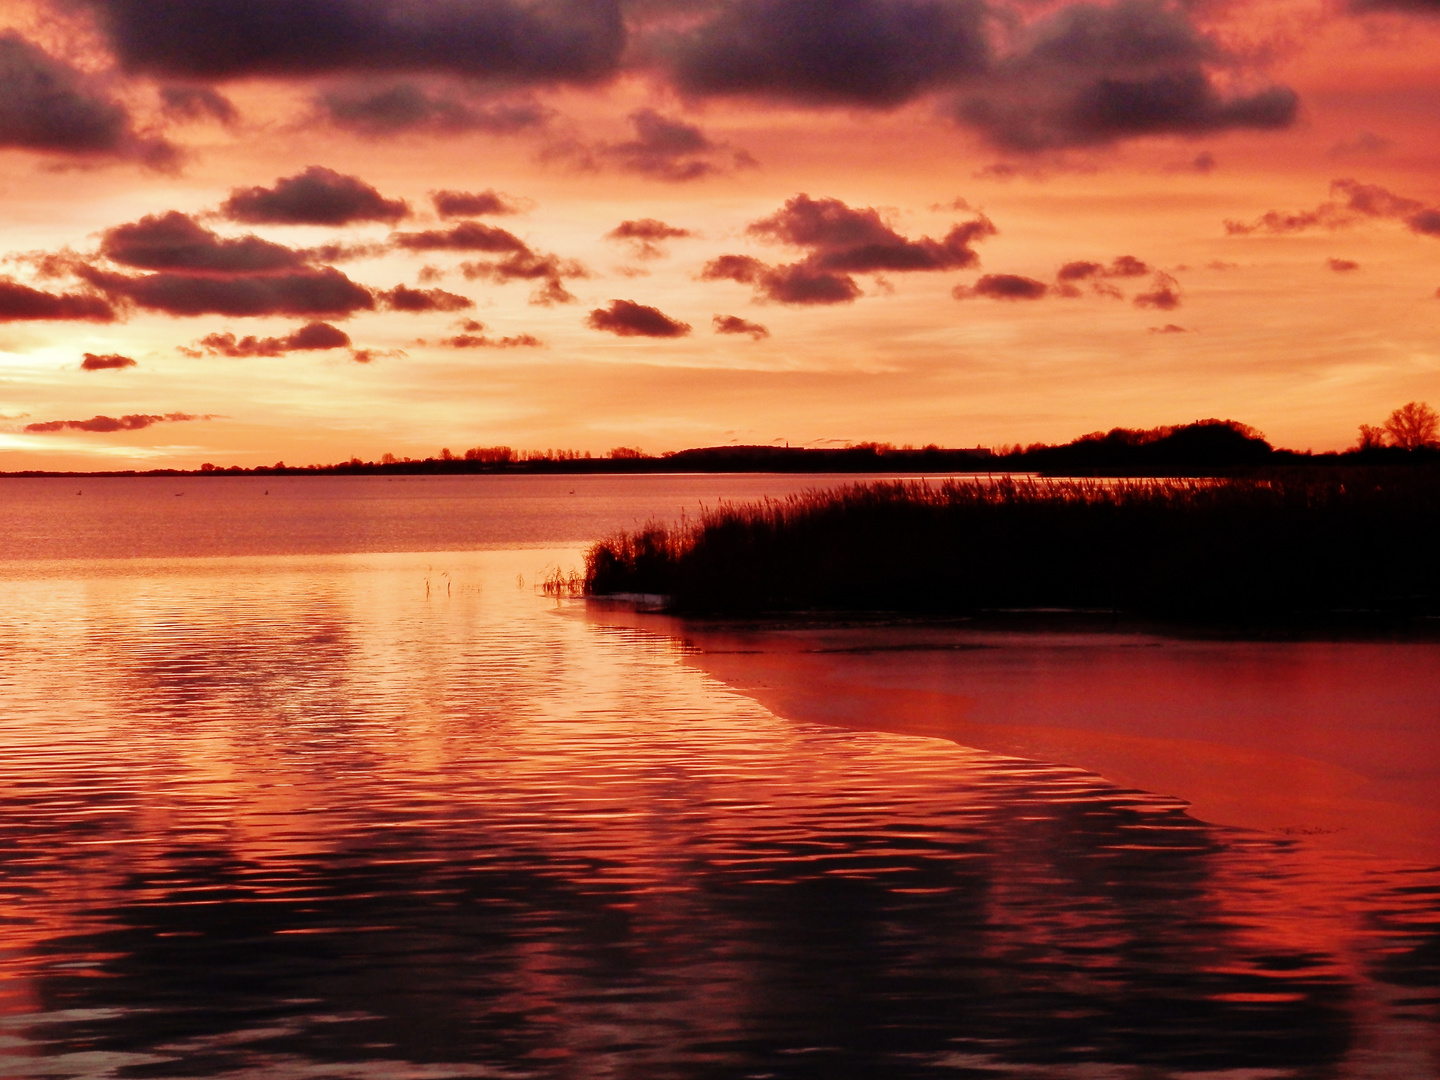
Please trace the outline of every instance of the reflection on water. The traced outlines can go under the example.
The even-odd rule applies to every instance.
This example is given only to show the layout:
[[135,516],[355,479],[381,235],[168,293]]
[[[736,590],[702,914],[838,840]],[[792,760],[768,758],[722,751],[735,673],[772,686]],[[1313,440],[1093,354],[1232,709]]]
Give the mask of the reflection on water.
[[964,750],[943,742],[786,723],[684,665],[666,640],[568,617],[515,580],[579,552],[504,551],[138,563],[10,567],[0,590],[0,1075],[47,1077],[1127,1077],[1425,1077],[1440,1074],[1440,874],[1204,826],[1161,797],[1115,789],[1089,774]]

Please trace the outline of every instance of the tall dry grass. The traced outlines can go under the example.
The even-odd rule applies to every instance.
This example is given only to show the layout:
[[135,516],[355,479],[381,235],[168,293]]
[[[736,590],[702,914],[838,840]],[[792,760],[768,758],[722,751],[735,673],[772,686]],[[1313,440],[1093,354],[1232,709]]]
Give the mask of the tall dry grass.
[[1407,469],[1277,473],[1262,479],[1056,480],[1005,477],[860,485],[749,505],[722,505],[683,528],[656,524],[597,543],[587,554],[585,587],[589,594],[650,593],[666,594],[677,613],[728,613],[807,609],[956,613],[1005,608],[1075,608],[1211,619],[1269,619],[1357,610],[1404,614],[1440,614],[1440,470]]

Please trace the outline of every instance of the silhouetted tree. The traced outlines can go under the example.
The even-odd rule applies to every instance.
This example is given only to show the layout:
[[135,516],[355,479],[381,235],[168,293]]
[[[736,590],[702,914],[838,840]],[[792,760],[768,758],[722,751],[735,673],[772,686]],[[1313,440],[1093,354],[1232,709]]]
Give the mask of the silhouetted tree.
[[1440,431],[1440,416],[1426,403],[1413,401],[1394,411],[1384,425],[1384,429],[1389,435],[1393,445],[1409,450],[1436,444]]
[[1361,424],[1359,428],[1359,434],[1356,448],[1360,450],[1369,450],[1381,448],[1385,445],[1385,428],[1366,424]]

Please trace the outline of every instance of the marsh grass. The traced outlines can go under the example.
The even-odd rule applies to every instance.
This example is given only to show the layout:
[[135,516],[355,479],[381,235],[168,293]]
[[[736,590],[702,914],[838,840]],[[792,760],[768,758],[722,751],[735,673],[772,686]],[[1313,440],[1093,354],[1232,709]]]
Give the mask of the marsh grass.
[[557,565],[547,569],[540,581],[539,590],[545,596],[560,599],[578,597],[585,593],[585,578],[574,568],[567,572]]
[[656,524],[597,543],[587,554],[584,588],[588,594],[663,593],[678,613],[746,613],[773,610],[868,610],[944,614],[1015,608],[1069,608],[1218,620],[1265,620],[1357,611],[1407,615],[1440,613],[1440,471],[1409,469],[1278,473],[1253,479],[1055,480],[1007,477],[860,485],[747,505],[723,505],[680,527]]

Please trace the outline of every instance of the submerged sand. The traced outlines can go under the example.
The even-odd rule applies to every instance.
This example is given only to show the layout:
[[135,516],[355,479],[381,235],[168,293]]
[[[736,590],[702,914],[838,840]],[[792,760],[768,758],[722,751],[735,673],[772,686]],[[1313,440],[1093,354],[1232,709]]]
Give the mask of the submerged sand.
[[1183,799],[1195,818],[1336,847],[1433,864],[1440,861],[1440,643],[1432,641],[1268,641],[1196,640],[1155,633],[910,624],[723,624],[680,620],[591,601],[585,616],[594,622],[644,628],[684,642],[683,659],[787,719],[939,738],[977,749],[1084,768],[1120,785]]

